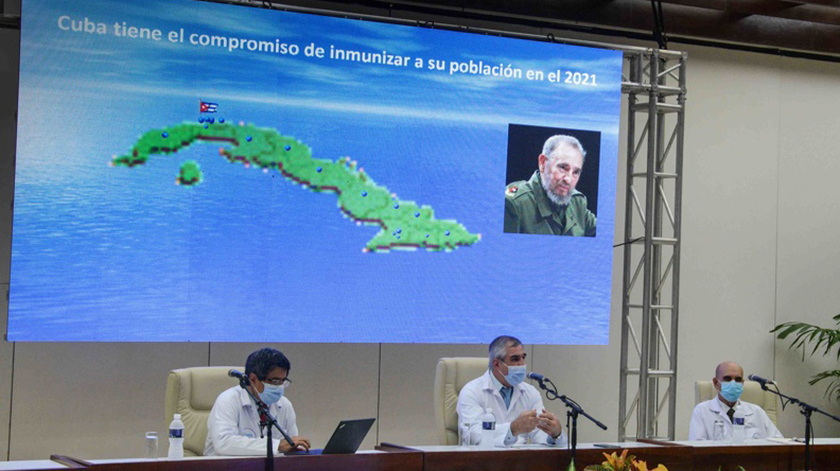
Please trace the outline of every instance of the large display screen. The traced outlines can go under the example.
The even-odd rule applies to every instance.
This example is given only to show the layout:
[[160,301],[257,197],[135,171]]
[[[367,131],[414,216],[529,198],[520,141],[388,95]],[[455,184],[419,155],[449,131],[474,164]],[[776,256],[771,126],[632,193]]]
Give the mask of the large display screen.
[[8,331],[10,341],[171,341],[485,343],[501,333],[515,335],[530,344],[608,344],[622,55],[619,51],[495,36],[189,0],[24,0],[22,6],[20,86]]

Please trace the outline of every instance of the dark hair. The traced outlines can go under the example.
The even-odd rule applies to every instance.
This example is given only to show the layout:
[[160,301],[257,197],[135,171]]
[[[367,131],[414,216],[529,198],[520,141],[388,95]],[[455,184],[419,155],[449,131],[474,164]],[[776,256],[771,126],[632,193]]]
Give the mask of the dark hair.
[[278,350],[271,348],[263,348],[250,354],[247,359],[245,367],[245,375],[248,376],[253,372],[259,380],[265,380],[270,372],[275,368],[285,369],[287,373],[290,371],[290,362],[286,356]]

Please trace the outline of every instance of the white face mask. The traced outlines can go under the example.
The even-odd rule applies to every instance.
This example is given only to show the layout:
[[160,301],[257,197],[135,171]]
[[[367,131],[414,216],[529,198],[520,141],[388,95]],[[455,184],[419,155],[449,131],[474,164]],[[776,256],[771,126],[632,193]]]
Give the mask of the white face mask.
[[721,382],[721,388],[720,393],[728,402],[733,403],[737,402],[741,395],[743,391],[743,384],[735,381],[729,381],[727,382]]
[[283,397],[285,389],[285,386],[277,386],[263,382],[264,386],[264,391],[259,394],[260,398],[266,405],[270,405],[279,401]]
[[505,380],[512,386],[516,386],[524,381],[526,375],[527,365],[507,366],[509,371],[507,375],[504,375]]

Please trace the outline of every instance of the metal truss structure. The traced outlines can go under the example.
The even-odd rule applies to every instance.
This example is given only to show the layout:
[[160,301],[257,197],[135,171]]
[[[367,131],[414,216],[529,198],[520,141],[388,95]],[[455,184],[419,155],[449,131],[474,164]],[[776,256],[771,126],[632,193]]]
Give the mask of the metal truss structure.
[[[647,438],[674,439],[675,429],[678,334],[681,205],[687,54],[678,52],[648,49],[624,51],[625,67],[622,90],[628,96],[626,189],[621,339],[619,419],[618,439]],[[630,378],[639,378],[636,386]]]

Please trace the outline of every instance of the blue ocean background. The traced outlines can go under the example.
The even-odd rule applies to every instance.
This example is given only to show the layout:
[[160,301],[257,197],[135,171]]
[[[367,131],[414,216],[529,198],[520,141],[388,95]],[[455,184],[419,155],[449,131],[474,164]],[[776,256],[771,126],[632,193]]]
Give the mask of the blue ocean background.
[[[248,341],[297,342],[484,343],[501,333],[515,334],[529,344],[608,344],[619,115],[621,52],[192,1],[24,0],[21,33],[21,78],[8,335],[10,341]],[[108,166],[112,156],[127,153],[145,131],[197,120],[199,100],[219,103],[218,118],[275,129],[312,147],[314,157],[335,160],[348,155],[375,181],[402,199],[433,207],[436,219],[453,219],[482,236],[481,242],[449,252],[401,251],[365,253],[361,250],[380,228],[357,224],[340,213],[335,194],[312,192],[274,173],[231,163],[219,156],[219,144],[196,143],[172,155],[154,155],[146,165],[130,168]],[[508,124],[512,123],[600,131],[601,143],[597,238],[576,238],[502,233]],[[581,86],[354,62],[170,43],[165,35],[182,28],[190,33],[307,44],[451,61],[480,61],[548,72],[560,69],[597,74],[597,87]],[[60,30],[61,16],[113,26],[114,22],[162,30],[162,41]],[[181,163],[196,159],[204,172],[204,183],[188,189],[174,184]]]

